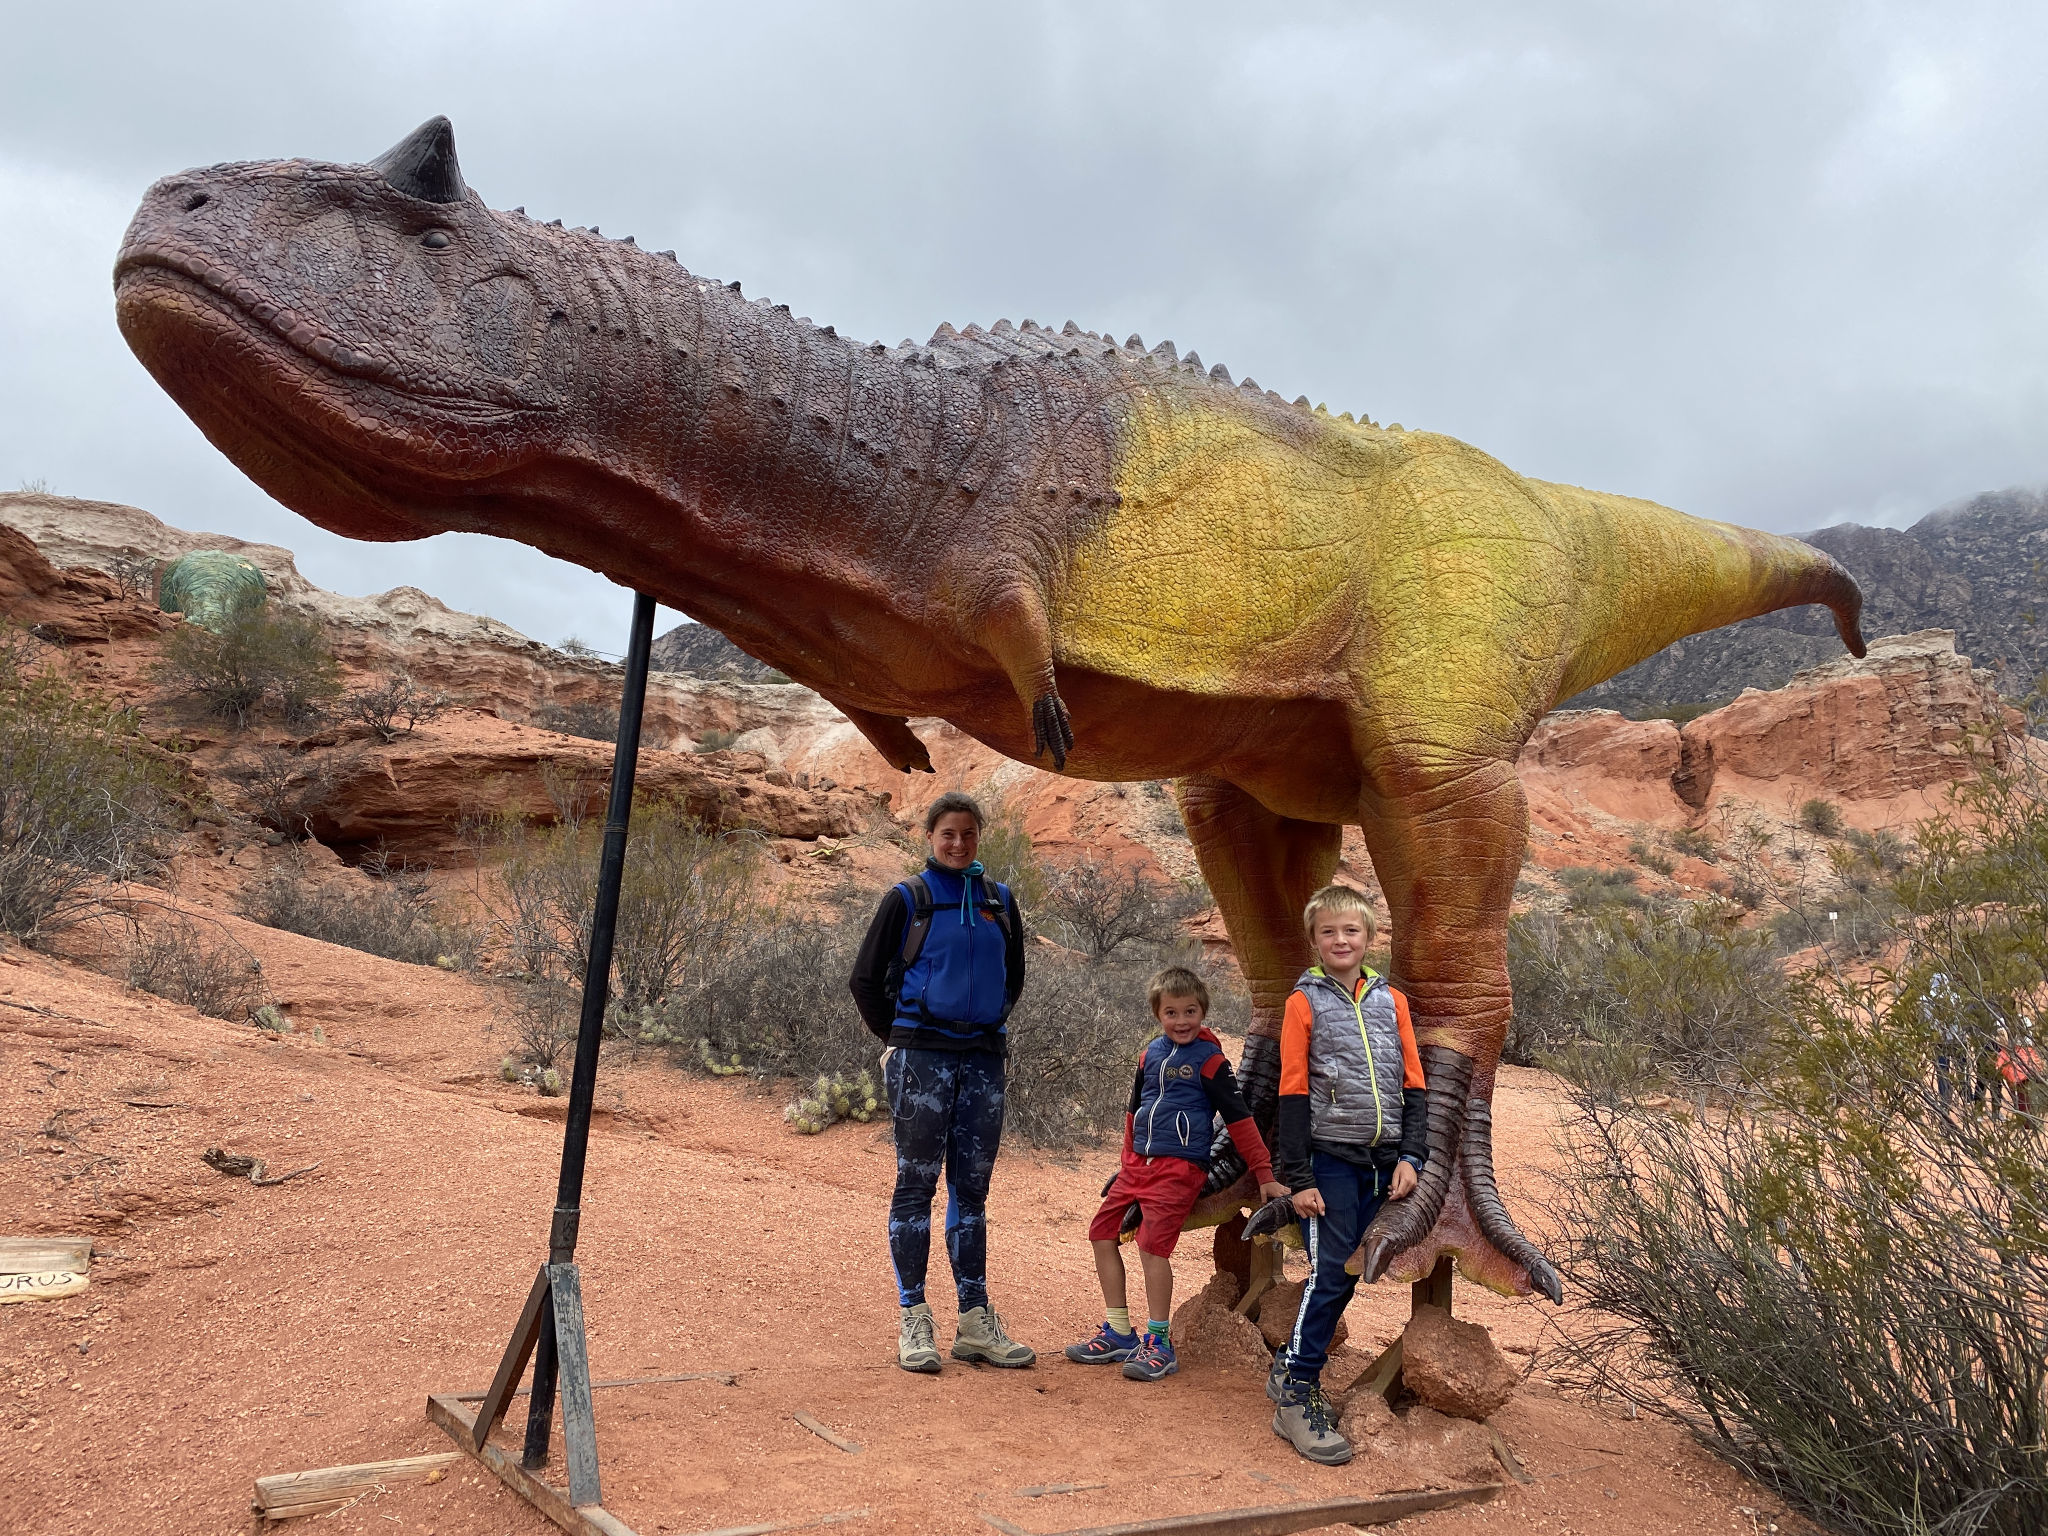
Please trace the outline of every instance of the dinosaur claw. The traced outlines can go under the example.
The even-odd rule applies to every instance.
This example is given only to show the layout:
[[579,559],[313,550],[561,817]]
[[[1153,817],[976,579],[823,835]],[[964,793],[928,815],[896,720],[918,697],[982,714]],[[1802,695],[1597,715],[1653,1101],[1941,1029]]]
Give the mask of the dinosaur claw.
[[1523,1269],[1531,1286],[1556,1304],[1562,1302],[1563,1286],[1555,1267],[1516,1226],[1499,1195],[1493,1165],[1490,1104],[1475,1097],[1468,1106],[1459,1150],[1467,1204],[1481,1233],[1499,1253]]
[[1063,770],[1067,755],[1075,740],[1066,706],[1056,693],[1049,693],[1036,700],[1032,707],[1034,758],[1051,751],[1055,771]]

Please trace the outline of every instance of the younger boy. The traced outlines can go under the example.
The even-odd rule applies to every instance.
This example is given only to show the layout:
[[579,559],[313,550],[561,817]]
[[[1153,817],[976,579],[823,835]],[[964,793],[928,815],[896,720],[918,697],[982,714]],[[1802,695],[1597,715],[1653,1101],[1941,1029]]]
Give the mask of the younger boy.
[[[1066,1358],[1081,1364],[1122,1363],[1125,1377],[1153,1382],[1178,1370],[1169,1332],[1173,1282],[1171,1255],[1209,1172],[1214,1116],[1221,1114],[1238,1152],[1259,1182],[1263,1199],[1288,1194],[1288,1187],[1275,1181],[1267,1152],[1216,1036],[1204,1025],[1211,998],[1204,980],[1188,969],[1174,965],[1155,973],[1148,986],[1149,1003],[1162,1031],[1142,1050],[1129,1102],[1120,1170],[1104,1191],[1105,1198],[1089,1229],[1107,1317],[1094,1337],[1065,1349]],[[1132,1205],[1141,1213],[1136,1236],[1150,1315],[1142,1340],[1133,1328],[1127,1305],[1127,1277],[1118,1239]]]
[[1294,1192],[1311,1267],[1289,1344],[1276,1357],[1267,1392],[1277,1404],[1272,1429],[1308,1460],[1341,1465],[1353,1455],[1319,1382],[1335,1327],[1358,1283],[1346,1266],[1383,1201],[1408,1197],[1427,1158],[1425,1082],[1405,996],[1363,965],[1376,923],[1362,893],[1332,884],[1312,895],[1303,918],[1319,962],[1303,974],[1285,1005],[1281,1034],[1278,1134],[1280,1174]]

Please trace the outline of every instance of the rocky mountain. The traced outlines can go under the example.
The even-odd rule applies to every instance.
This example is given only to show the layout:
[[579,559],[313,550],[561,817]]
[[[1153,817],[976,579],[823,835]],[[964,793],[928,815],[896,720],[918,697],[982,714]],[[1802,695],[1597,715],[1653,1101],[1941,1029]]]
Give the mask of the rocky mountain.
[[[1800,536],[1835,556],[1857,579],[1865,592],[1864,631],[1871,638],[1937,628],[1955,630],[1957,648],[1992,673],[2006,699],[2023,698],[2048,666],[2048,492],[2011,489],[1986,493],[1928,515],[1904,530],[1843,524]],[[1831,616],[1820,608],[1800,608],[1767,615],[1676,642],[1666,650],[1569,701],[1569,708],[1607,707],[1640,717],[1668,712],[1682,716],[1727,702],[1746,688],[1777,689],[1806,668],[1830,662],[1842,654]]]
[[785,680],[769,666],[744,652],[723,634],[705,625],[692,622],[677,626],[654,639],[651,651],[652,670],[709,679],[745,682],[772,682]]

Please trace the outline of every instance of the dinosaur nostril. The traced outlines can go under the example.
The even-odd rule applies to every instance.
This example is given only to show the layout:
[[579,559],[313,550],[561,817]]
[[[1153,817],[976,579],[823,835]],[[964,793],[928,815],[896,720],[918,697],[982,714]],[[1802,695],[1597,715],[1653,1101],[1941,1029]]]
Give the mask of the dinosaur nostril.
[[203,192],[195,192],[187,197],[183,205],[184,211],[190,212],[198,209],[211,201],[210,194]]

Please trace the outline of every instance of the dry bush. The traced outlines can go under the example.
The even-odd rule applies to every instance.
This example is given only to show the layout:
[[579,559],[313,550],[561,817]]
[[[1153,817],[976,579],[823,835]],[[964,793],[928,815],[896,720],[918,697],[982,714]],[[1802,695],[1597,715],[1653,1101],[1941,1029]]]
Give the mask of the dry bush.
[[598,700],[584,700],[564,705],[553,702],[543,704],[535,713],[533,723],[539,728],[560,734],[607,742],[616,741],[620,722],[619,705]]
[[367,726],[385,743],[391,743],[439,717],[449,706],[449,696],[444,692],[429,692],[417,684],[408,672],[402,670],[385,675],[375,686],[349,694],[340,708],[344,716]]
[[1121,865],[1099,855],[1085,854],[1046,868],[1043,879],[1044,894],[1038,906],[1040,925],[1067,947],[1103,960],[1127,951],[1134,954],[1153,953],[1178,939],[1182,921],[1207,904],[1206,892],[1194,892],[1159,881],[1137,863]]
[[254,819],[291,842],[304,842],[313,838],[313,815],[330,805],[349,764],[333,754],[301,752],[285,744],[267,744],[237,758],[227,766],[227,776],[242,789]]
[[33,943],[85,914],[95,886],[150,876],[162,868],[176,807],[174,775],[140,733],[134,715],[77,678],[20,632],[0,624],[0,931]]
[[238,607],[217,632],[188,620],[167,636],[156,676],[176,695],[195,699],[209,712],[243,728],[255,712],[267,702],[285,722],[296,724],[316,719],[341,691],[340,670],[318,621],[307,615],[275,612],[266,602],[254,602]]
[[338,884],[316,884],[294,865],[280,866],[244,893],[238,908],[244,915],[265,925],[400,962],[456,968],[473,963],[478,939],[466,924],[443,920],[429,894],[424,873],[365,860],[365,870],[373,881],[353,890]]
[[574,1043],[580,1020],[581,993],[578,989],[543,980],[518,989],[514,996],[515,1036],[521,1061],[541,1070],[557,1068]]
[[234,1022],[246,1022],[268,999],[258,963],[245,948],[186,914],[172,913],[153,922],[135,921],[127,959],[127,978],[131,986],[191,1007],[205,1015]]
[[1105,965],[1078,956],[1032,956],[1022,996],[1009,1021],[1006,1127],[1037,1145],[1060,1146],[1097,1140],[1121,1126],[1139,1051],[1157,1027],[1145,995],[1150,966]]
[[1958,811],[1917,828],[1919,856],[1884,884],[1906,942],[1892,964],[1850,964],[1828,947],[1790,989],[1778,1045],[1748,1078],[1685,1110],[1593,1083],[1575,1094],[1561,1214],[1572,1237],[1570,1276],[1586,1310],[1577,1363],[1588,1380],[1675,1418],[1827,1528],[1860,1533],[2020,1536],[2048,1528],[2048,1148],[2040,1111],[2014,1115],[1943,1091],[1931,1068],[1957,1023],[1927,1002],[1933,975],[1947,977],[1948,1003],[2009,1044],[2048,990],[2048,795],[2024,762],[1957,790]]

